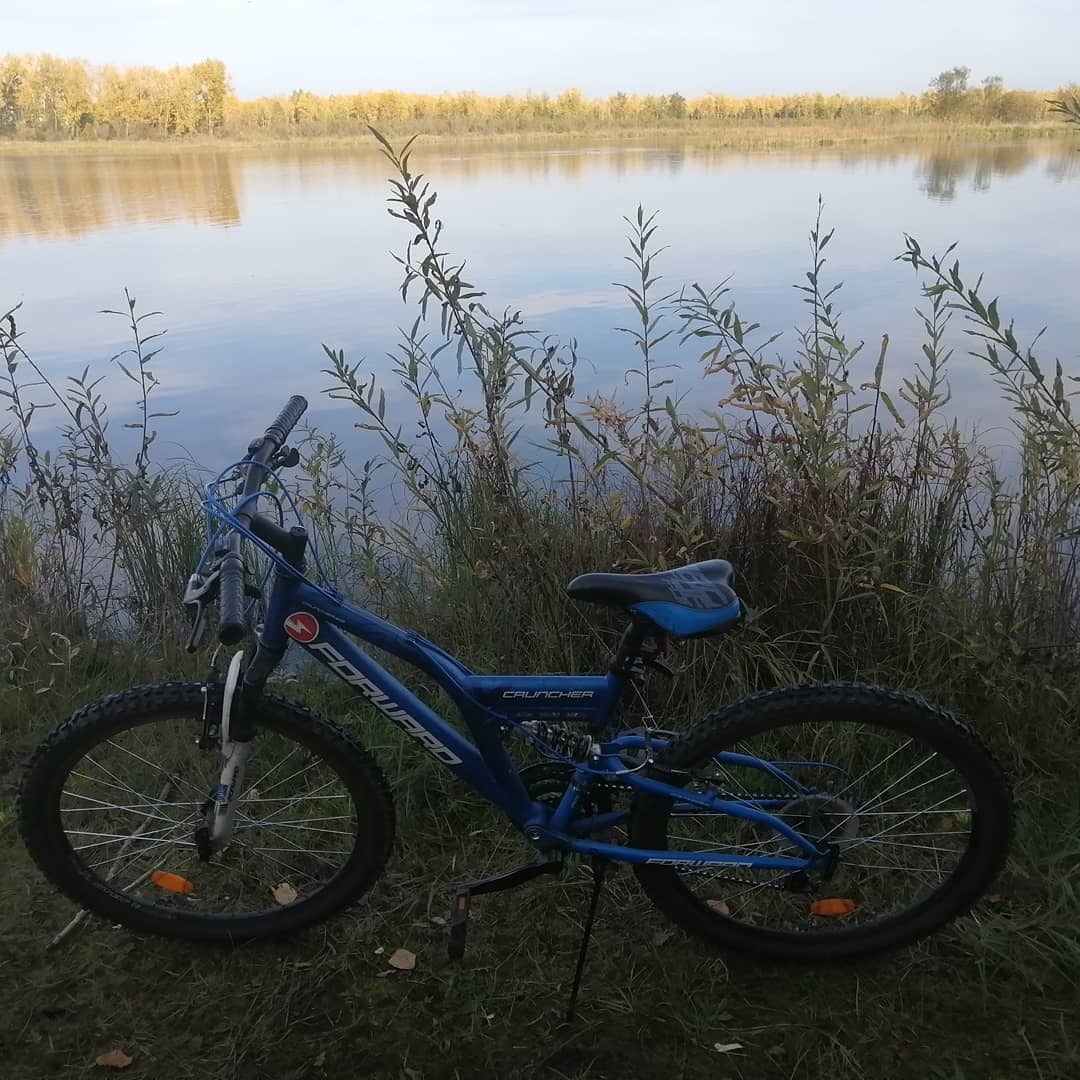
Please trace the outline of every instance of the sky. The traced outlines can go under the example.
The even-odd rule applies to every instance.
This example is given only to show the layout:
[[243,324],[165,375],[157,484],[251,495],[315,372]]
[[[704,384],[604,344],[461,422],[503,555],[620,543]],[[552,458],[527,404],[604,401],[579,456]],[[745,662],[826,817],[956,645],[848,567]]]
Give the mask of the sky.
[[1049,89],[1080,78],[1080,1],[1071,0],[793,0],[685,0],[666,4],[655,0],[0,0],[0,52],[50,52],[103,64],[170,66],[212,57],[224,61],[241,98],[306,89],[320,94],[384,88],[423,92],[468,89],[491,93],[579,89],[594,97],[621,90],[694,96],[714,90],[736,95],[815,90],[884,95],[924,89],[933,74],[960,63],[972,68],[974,80],[998,73],[1008,86]]

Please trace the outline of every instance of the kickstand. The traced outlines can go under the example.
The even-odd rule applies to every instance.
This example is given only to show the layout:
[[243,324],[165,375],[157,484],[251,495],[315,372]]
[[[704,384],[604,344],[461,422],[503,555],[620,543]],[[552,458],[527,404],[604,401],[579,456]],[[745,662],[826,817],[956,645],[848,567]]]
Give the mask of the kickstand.
[[577,1000],[585,962],[605,875],[608,860],[594,856],[592,862],[593,885],[589,908],[583,931],[575,973],[566,1011],[565,1022],[570,1023],[575,1019]]

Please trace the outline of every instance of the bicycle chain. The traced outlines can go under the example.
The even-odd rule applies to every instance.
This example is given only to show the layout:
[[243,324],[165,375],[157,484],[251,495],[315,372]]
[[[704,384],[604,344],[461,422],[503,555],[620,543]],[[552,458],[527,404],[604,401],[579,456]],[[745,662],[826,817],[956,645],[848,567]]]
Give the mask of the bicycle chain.
[[[710,877],[711,880],[783,891],[788,891],[782,881],[776,883],[725,875],[720,872],[710,870],[706,868],[696,868],[688,864],[685,868],[677,868],[678,872]],[[607,790],[620,791],[633,791],[633,786],[623,781],[611,780],[597,782],[593,785]],[[759,795],[747,794],[741,798],[757,799],[774,798],[775,793]]]

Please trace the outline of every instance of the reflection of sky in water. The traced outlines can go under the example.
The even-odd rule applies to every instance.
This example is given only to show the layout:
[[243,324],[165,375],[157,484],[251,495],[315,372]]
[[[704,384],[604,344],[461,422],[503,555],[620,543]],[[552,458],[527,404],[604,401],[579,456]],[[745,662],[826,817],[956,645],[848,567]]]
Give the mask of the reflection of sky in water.
[[[733,276],[731,295],[744,317],[777,330],[802,319],[804,308],[791,284],[805,280],[808,232],[820,192],[836,236],[827,250],[827,273],[846,282],[839,300],[850,342],[868,341],[853,382],[870,376],[882,331],[890,333],[890,382],[895,386],[919,356],[918,292],[911,268],[892,261],[907,230],[929,251],[956,241],[967,274],[985,271],[987,295],[1000,293],[1022,339],[1048,324],[1041,355],[1074,364],[1078,358],[1075,287],[1080,278],[1080,244],[1073,229],[1080,156],[1065,144],[1024,146],[757,154],[663,148],[578,150],[430,150],[419,162],[440,192],[438,211],[446,222],[445,246],[469,260],[468,278],[487,290],[492,307],[519,306],[539,330],[577,337],[582,360],[578,387],[632,395],[622,376],[636,362],[628,339],[611,328],[632,322],[613,281],[626,279],[623,216],[641,204],[661,212],[659,238],[671,247],[656,263],[666,287]],[[384,370],[399,327],[414,318],[398,299],[399,274],[388,250],[400,250],[408,234],[385,213],[385,165],[374,154],[285,150],[234,153],[0,158],[0,307],[23,300],[24,344],[56,378],[90,366],[97,372],[122,343],[122,324],[95,312],[120,305],[126,284],[144,305],[165,311],[166,351],[153,365],[163,384],[157,406],[182,409],[179,418],[161,422],[159,457],[178,442],[205,463],[239,450],[291,392],[309,396],[314,420],[346,435],[355,413],[320,396],[323,340]],[[956,331],[952,408],[965,423],[1005,429],[1009,420],[992,382]],[[707,407],[726,391],[719,381],[699,379],[695,354],[686,353],[675,389]],[[110,381],[119,419],[130,394],[115,370]],[[349,443],[362,451],[374,445],[356,433]],[[406,399],[387,386],[390,409]],[[775,348],[795,348],[790,329]],[[673,359],[673,337],[659,359]]]

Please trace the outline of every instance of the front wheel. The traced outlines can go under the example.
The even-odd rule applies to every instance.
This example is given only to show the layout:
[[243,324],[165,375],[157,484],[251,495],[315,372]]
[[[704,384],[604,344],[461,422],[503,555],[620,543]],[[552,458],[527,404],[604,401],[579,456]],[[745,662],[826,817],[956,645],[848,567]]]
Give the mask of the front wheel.
[[[667,747],[656,763],[665,781],[767,810],[801,833],[833,849],[836,864],[825,874],[734,867],[700,872],[660,865],[636,865],[635,872],[648,897],[670,918],[689,933],[719,946],[787,960],[829,960],[895,947],[929,934],[971,907],[1001,870],[1011,841],[1013,810],[1010,788],[1000,765],[967,726],[918,698],[876,687],[853,685],[800,686],[754,695],[712,714]],[[635,847],[683,853],[708,851],[747,856],[801,856],[794,844],[773,829],[731,815],[715,814],[658,795],[638,794],[631,810],[629,842]]]
[[195,682],[134,687],[89,705],[57,727],[32,756],[19,792],[19,830],[35,863],[58,889],[91,912],[135,929],[188,940],[231,942],[287,933],[323,920],[358,898],[375,882],[388,857],[394,832],[393,808],[387,784],[374,760],[343,731],[308,708],[267,693],[261,698],[243,792],[234,793],[234,830],[227,846],[215,851],[207,842],[207,823],[222,763],[219,740],[204,738],[205,694],[221,691]]

